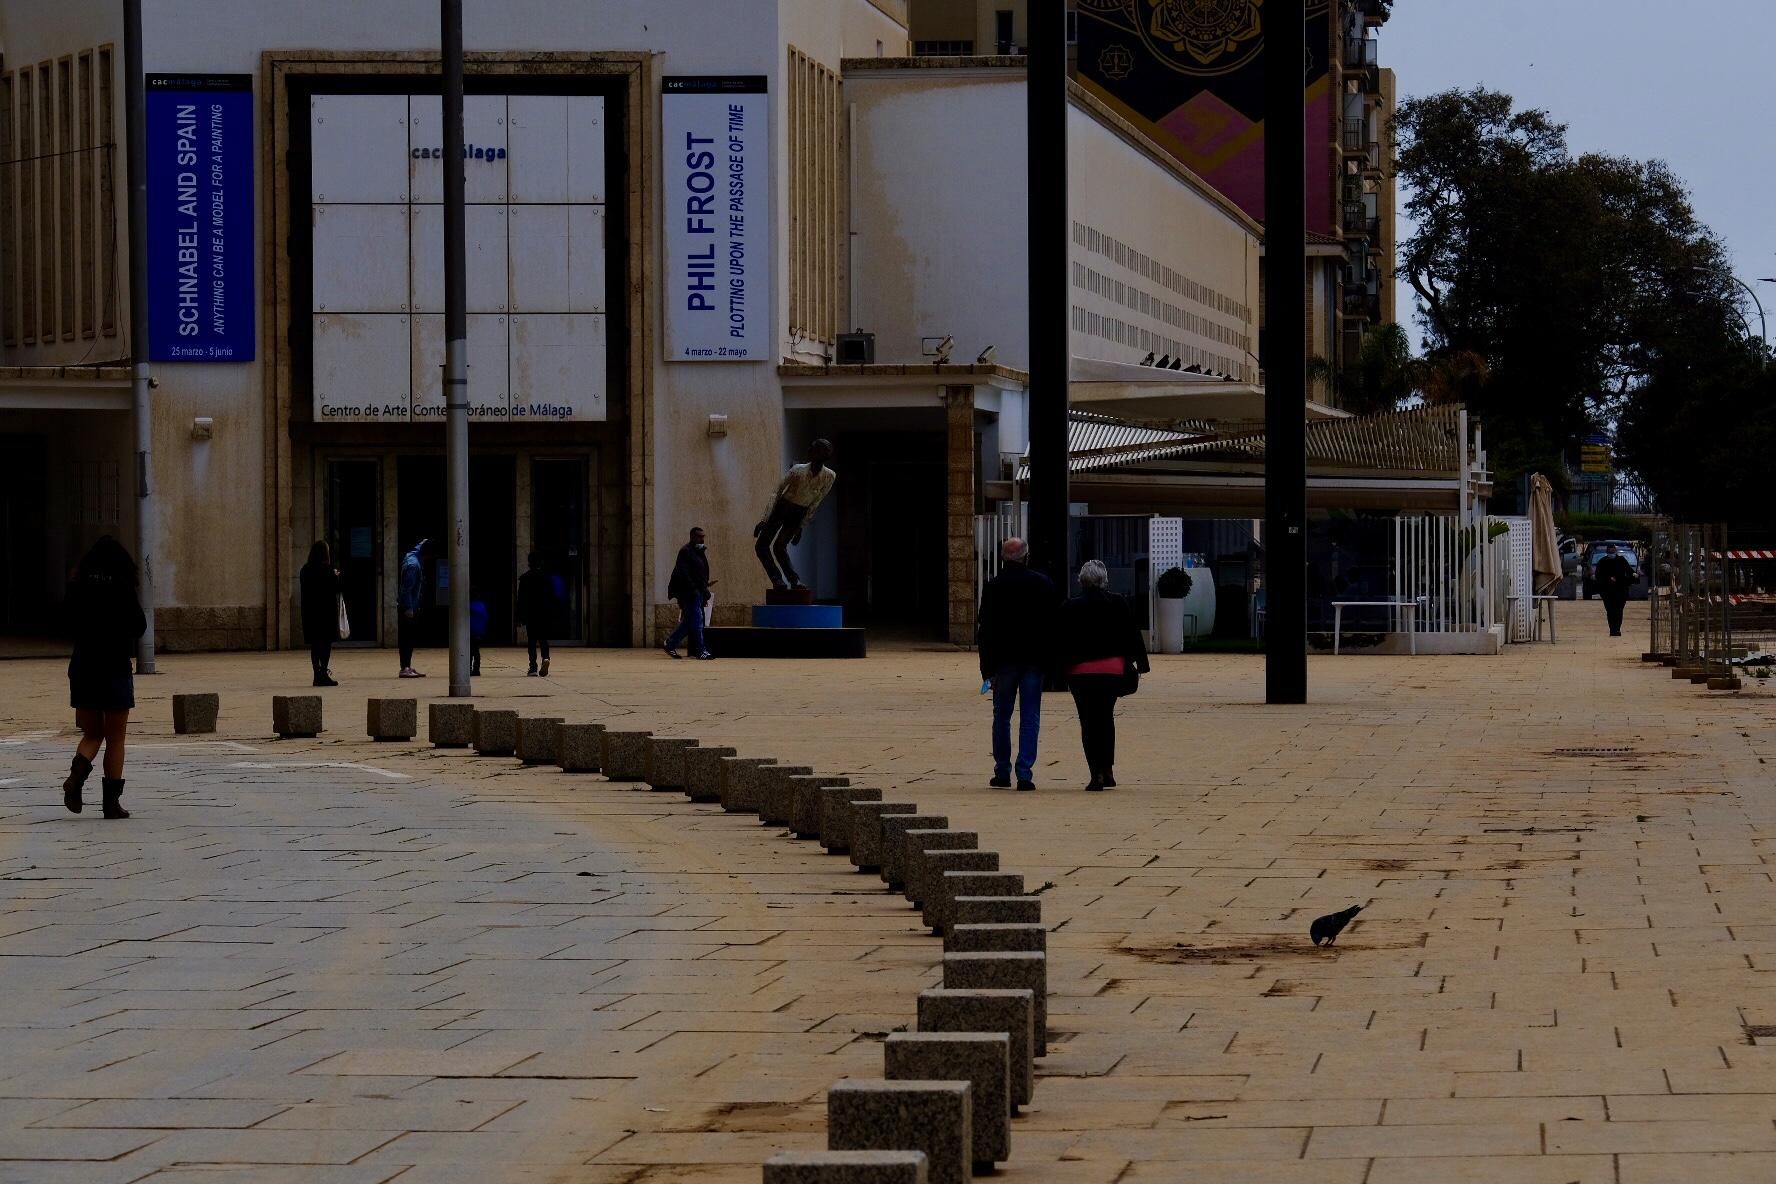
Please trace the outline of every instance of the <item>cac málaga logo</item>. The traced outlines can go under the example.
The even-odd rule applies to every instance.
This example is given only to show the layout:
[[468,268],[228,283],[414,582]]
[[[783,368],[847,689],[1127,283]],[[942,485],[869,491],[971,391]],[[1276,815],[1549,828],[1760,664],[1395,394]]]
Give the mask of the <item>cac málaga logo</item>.
[[1226,74],[1250,62],[1262,50],[1262,25],[1261,0],[1140,0],[1143,10],[1137,28],[1155,56],[1173,68],[1191,74]]

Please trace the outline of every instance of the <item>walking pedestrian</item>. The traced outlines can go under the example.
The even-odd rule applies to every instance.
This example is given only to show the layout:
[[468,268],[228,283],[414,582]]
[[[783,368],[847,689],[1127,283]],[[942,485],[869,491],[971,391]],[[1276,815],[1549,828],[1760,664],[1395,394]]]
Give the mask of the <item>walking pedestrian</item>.
[[1605,606],[1610,636],[1620,636],[1624,609],[1630,586],[1634,579],[1634,573],[1626,558],[1619,554],[1617,546],[1612,543],[1606,545],[1605,554],[1595,565],[1593,583],[1599,590]]
[[398,604],[398,643],[401,666],[399,678],[417,678],[425,676],[413,667],[413,655],[418,629],[418,614],[422,611],[425,585],[426,566],[432,555],[432,545],[429,539],[421,539],[403,558],[399,573]]
[[331,687],[339,685],[330,674],[330,653],[339,633],[340,607],[340,576],[331,561],[328,543],[318,539],[311,547],[307,561],[299,573],[302,602],[301,616],[303,632],[310,650],[314,687]]
[[1108,571],[1102,562],[1093,559],[1082,565],[1078,577],[1082,593],[1062,605],[1059,624],[1060,663],[1077,706],[1083,748],[1090,773],[1087,792],[1114,788],[1115,732],[1114,712],[1117,698],[1136,692],[1139,674],[1149,672],[1148,658],[1140,632],[1126,601],[1108,591]]
[[680,659],[677,646],[688,638],[692,654],[699,660],[710,660],[713,656],[706,648],[704,636],[704,611],[710,595],[709,588],[718,581],[710,578],[705,531],[700,527],[693,527],[689,533],[689,540],[679,551],[668,585],[668,595],[677,602],[681,615],[679,623],[663,644],[664,652],[673,659]]
[[818,507],[834,485],[836,474],[829,464],[834,450],[827,439],[817,439],[811,442],[808,462],[792,466],[772,495],[766,515],[754,528],[755,551],[775,590],[804,587],[790,559],[788,547],[800,542],[804,530],[811,522]]
[[1001,568],[984,587],[977,620],[976,641],[981,677],[992,685],[993,707],[991,740],[994,769],[989,784],[995,788],[1010,788],[1013,771],[1010,720],[1014,703],[1019,708],[1019,732],[1015,769],[1018,791],[1034,791],[1033,769],[1038,747],[1042,695],[1059,594],[1048,577],[1028,567],[1029,548],[1023,539],[1011,537],[1000,546]]
[[489,611],[484,600],[477,591],[472,591],[470,606],[470,643],[471,677],[481,676],[481,646],[486,634],[490,618]]
[[527,635],[529,665],[527,675],[547,677],[549,673],[550,653],[548,636],[553,624],[555,601],[553,581],[543,565],[540,553],[534,550],[527,553],[528,570],[520,576],[517,591],[519,615]]
[[102,536],[83,557],[68,588],[67,607],[74,637],[73,654],[69,665],[70,701],[81,736],[64,787],[64,804],[72,813],[83,811],[82,787],[92,771],[93,761],[103,745],[102,810],[104,819],[127,819],[131,814],[121,806],[128,714],[134,706],[132,658],[137,642],[146,630],[146,619],[138,597],[138,569],[128,552],[111,536]]

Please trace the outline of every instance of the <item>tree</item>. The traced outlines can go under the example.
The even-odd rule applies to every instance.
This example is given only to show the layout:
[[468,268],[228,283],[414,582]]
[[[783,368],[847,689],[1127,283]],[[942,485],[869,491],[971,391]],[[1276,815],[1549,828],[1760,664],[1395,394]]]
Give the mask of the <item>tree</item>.
[[[1408,99],[1395,120],[1396,176],[1411,191],[1406,206],[1419,228],[1401,247],[1400,269],[1415,291],[1429,359],[1443,371],[1420,382],[1443,401],[1459,398],[1484,419],[1494,469],[1504,481],[1538,469],[1559,483],[1583,436],[1608,427],[1670,357],[1685,355],[1693,340],[1717,340],[1738,331],[1738,299],[1721,245],[1695,217],[1682,184],[1663,163],[1567,152],[1564,127],[1539,110],[1516,111],[1508,95],[1477,88]],[[1668,366],[1660,397],[1670,397],[1673,381]]]

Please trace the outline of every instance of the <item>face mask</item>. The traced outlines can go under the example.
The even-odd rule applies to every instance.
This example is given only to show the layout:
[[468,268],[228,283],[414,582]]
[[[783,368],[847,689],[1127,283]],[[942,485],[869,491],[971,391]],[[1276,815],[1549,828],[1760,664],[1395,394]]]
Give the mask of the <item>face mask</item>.
[[697,550],[702,551],[706,549],[706,545],[703,543],[697,543],[693,545]]

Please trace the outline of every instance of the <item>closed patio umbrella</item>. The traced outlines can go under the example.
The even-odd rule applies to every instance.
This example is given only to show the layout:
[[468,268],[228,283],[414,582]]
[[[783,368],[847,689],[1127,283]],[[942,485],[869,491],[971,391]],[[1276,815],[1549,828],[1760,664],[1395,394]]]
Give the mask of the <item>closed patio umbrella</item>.
[[1537,594],[1547,594],[1558,584],[1562,577],[1562,568],[1558,551],[1558,540],[1554,519],[1552,485],[1544,475],[1535,472],[1530,479],[1530,513],[1533,542],[1532,569],[1532,583]]

